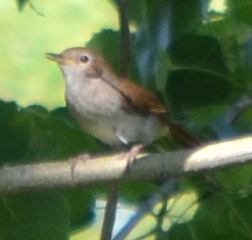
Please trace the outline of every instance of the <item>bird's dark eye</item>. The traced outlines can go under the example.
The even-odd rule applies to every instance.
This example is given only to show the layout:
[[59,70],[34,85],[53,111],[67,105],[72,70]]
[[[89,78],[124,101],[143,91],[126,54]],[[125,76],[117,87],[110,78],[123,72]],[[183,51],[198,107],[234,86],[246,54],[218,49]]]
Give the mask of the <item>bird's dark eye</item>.
[[90,62],[89,61],[90,59],[88,55],[85,55],[81,56],[80,61],[84,63]]

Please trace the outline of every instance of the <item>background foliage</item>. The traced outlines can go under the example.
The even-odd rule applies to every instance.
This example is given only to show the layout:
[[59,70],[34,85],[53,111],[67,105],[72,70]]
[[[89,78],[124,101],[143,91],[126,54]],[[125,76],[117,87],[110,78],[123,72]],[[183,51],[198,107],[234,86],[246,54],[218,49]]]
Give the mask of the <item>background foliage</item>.
[[[219,13],[208,8],[211,2],[196,0],[161,0],[157,1],[145,0],[129,1],[129,16],[133,31],[133,60],[131,72],[132,79],[155,91],[168,106],[172,118],[207,141],[229,138],[250,133],[252,116],[249,106],[241,110],[235,119],[230,118],[234,104],[251,98],[251,49],[252,1],[228,0],[224,11]],[[252,239],[251,229],[252,221],[250,212],[251,204],[251,167],[247,166],[220,171],[207,177],[211,182],[200,176],[180,179],[180,186],[174,195],[183,198],[187,192],[194,192],[197,196],[194,201],[198,208],[195,214],[191,214],[190,220],[181,221],[181,216],[187,210],[180,208],[174,217],[168,207],[153,215],[157,224],[152,226],[153,231],[149,235],[143,229],[141,234],[152,239],[189,239]],[[2,166],[39,161],[48,161],[66,158],[84,152],[93,152],[102,154],[110,150],[78,128],[67,112],[65,108],[59,108],[49,111],[41,104],[22,107],[14,99],[10,102],[0,101],[0,160]],[[0,197],[0,239],[68,239],[70,233],[83,226],[87,226],[95,220],[94,207],[96,197],[103,195],[106,186],[101,185],[83,189],[39,191]],[[98,33],[94,34],[87,44],[100,50],[108,58],[115,70],[118,70],[120,38],[117,30],[103,29]],[[154,192],[159,184],[158,182],[123,183],[121,194],[123,201],[133,204],[139,204]],[[33,51],[37,52],[40,48],[39,44],[20,55],[20,51],[8,53],[1,47],[1,57],[17,57],[17,62],[22,64],[22,58],[29,58]],[[82,13],[83,18],[71,21],[72,34],[77,26],[84,29],[86,24],[91,24],[88,12],[74,7],[74,11]],[[49,35],[46,29],[38,29],[42,33],[37,42],[50,41],[52,31]],[[53,78],[57,75],[50,71],[57,71],[54,64],[50,69],[49,64],[42,70],[49,73],[48,78]],[[72,37],[67,29],[61,36],[62,41],[71,43]],[[26,8],[30,2],[18,0],[17,5],[19,12]],[[161,142],[154,144],[172,150],[178,146]],[[170,222],[170,228],[163,228],[167,218]],[[47,97],[48,93],[37,92],[34,94]],[[19,75],[14,75],[9,77],[19,81]],[[64,29],[64,16],[59,27]],[[21,95],[26,93],[25,84],[22,88]],[[36,80],[37,71],[27,71],[34,75]],[[41,16],[33,14],[34,21]],[[69,1],[69,6],[74,6],[74,1]],[[116,10],[116,3],[112,1],[105,4],[114,4]],[[52,84],[53,91],[48,95],[57,92]],[[3,33],[9,29],[0,28]],[[94,12],[102,7],[97,5]],[[59,4],[57,11],[62,11]],[[33,65],[32,69],[41,68]],[[8,60],[4,66],[8,68]],[[84,45],[84,39],[79,43]],[[18,17],[23,17],[24,12]],[[26,36],[24,31],[21,36]],[[12,21],[18,21],[17,17]]]

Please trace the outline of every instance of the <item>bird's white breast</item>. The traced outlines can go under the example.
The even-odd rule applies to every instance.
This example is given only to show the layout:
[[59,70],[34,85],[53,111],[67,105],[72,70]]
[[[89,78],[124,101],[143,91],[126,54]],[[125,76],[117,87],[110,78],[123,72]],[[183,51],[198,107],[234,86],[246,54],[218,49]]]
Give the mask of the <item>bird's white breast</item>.
[[154,140],[157,130],[161,125],[161,124],[157,117],[153,115],[146,116],[125,112],[122,108],[122,101],[124,100],[121,94],[101,79],[97,78],[88,78],[83,81],[76,82],[76,77],[73,73],[66,76],[66,101],[71,112],[82,127],[93,136],[105,143],[111,145],[120,145],[122,142],[126,144],[134,142],[138,142],[149,143]]

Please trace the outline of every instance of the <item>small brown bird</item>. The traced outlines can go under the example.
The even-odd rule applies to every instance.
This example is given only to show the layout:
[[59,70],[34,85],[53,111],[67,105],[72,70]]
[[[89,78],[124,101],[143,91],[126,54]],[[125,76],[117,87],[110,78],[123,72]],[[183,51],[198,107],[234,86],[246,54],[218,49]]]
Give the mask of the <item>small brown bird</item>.
[[172,138],[187,146],[197,146],[202,143],[199,139],[191,135],[169,120],[166,115],[167,109],[158,99],[153,93],[139,85],[127,79],[123,79],[117,76],[111,68],[103,56],[95,50],[85,47],[77,47],[67,49],[60,54],[47,53],[46,57],[51,60],[57,62],[65,78],[66,90],[65,96],[67,105],[70,111],[82,128],[93,136],[106,144],[113,146],[118,146],[122,144],[141,143],[144,145],[148,145],[154,140],[164,135],[170,134]]

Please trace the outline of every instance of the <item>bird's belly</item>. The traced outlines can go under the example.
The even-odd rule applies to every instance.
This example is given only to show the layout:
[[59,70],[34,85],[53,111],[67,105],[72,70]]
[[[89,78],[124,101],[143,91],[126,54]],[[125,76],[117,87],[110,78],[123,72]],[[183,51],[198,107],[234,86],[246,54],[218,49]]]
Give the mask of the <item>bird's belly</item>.
[[110,119],[105,119],[101,117],[91,121],[88,119],[83,118],[83,116],[79,117],[76,118],[81,127],[89,133],[94,137],[98,139],[102,142],[111,146],[116,146],[120,145],[121,142],[115,133],[113,121],[108,120]]
[[[147,144],[151,142],[156,138],[156,134],[161,125],[159,119],[154,115],[144,116],[140,114],[127,112],[122,109],[122,97],[120,93],[103,82],[97,80],[92,85],[82,86],[70,86],[66,93],[66,97],[68,108],[79,124],[84,129],[93,136],[103,142],[112,146],[117,146],[123,143],[126,144],[137,142],[139,142]],[[79,93],[79,87],[83,90],[81,96]]]
[[82,115],[78,115],[77,116],[75,112],[75,116],[80,126],[93,136],[106,144],[113,146],[118,146],[123,144],[127,144],[139,142],[146,144],[150,143],[157,137],[157,133],[161,126],[160,121],[154,116],[143,116],[124,114],[121,113],[117,115],[116,114],[109,117],[102,115],[98,116],[90,121],[90,119],[86,118]]
[[154,140],[157,138],[157,134],[160,129],[162,125],[160,121],[156,116],[152,115],[147,116],[137,115],[130,115],[126,114],[123,119],[120,120],[116,126],[115,131],[116,136],[124,143],[127,144],[136,142],[140,143],[149,144]]

